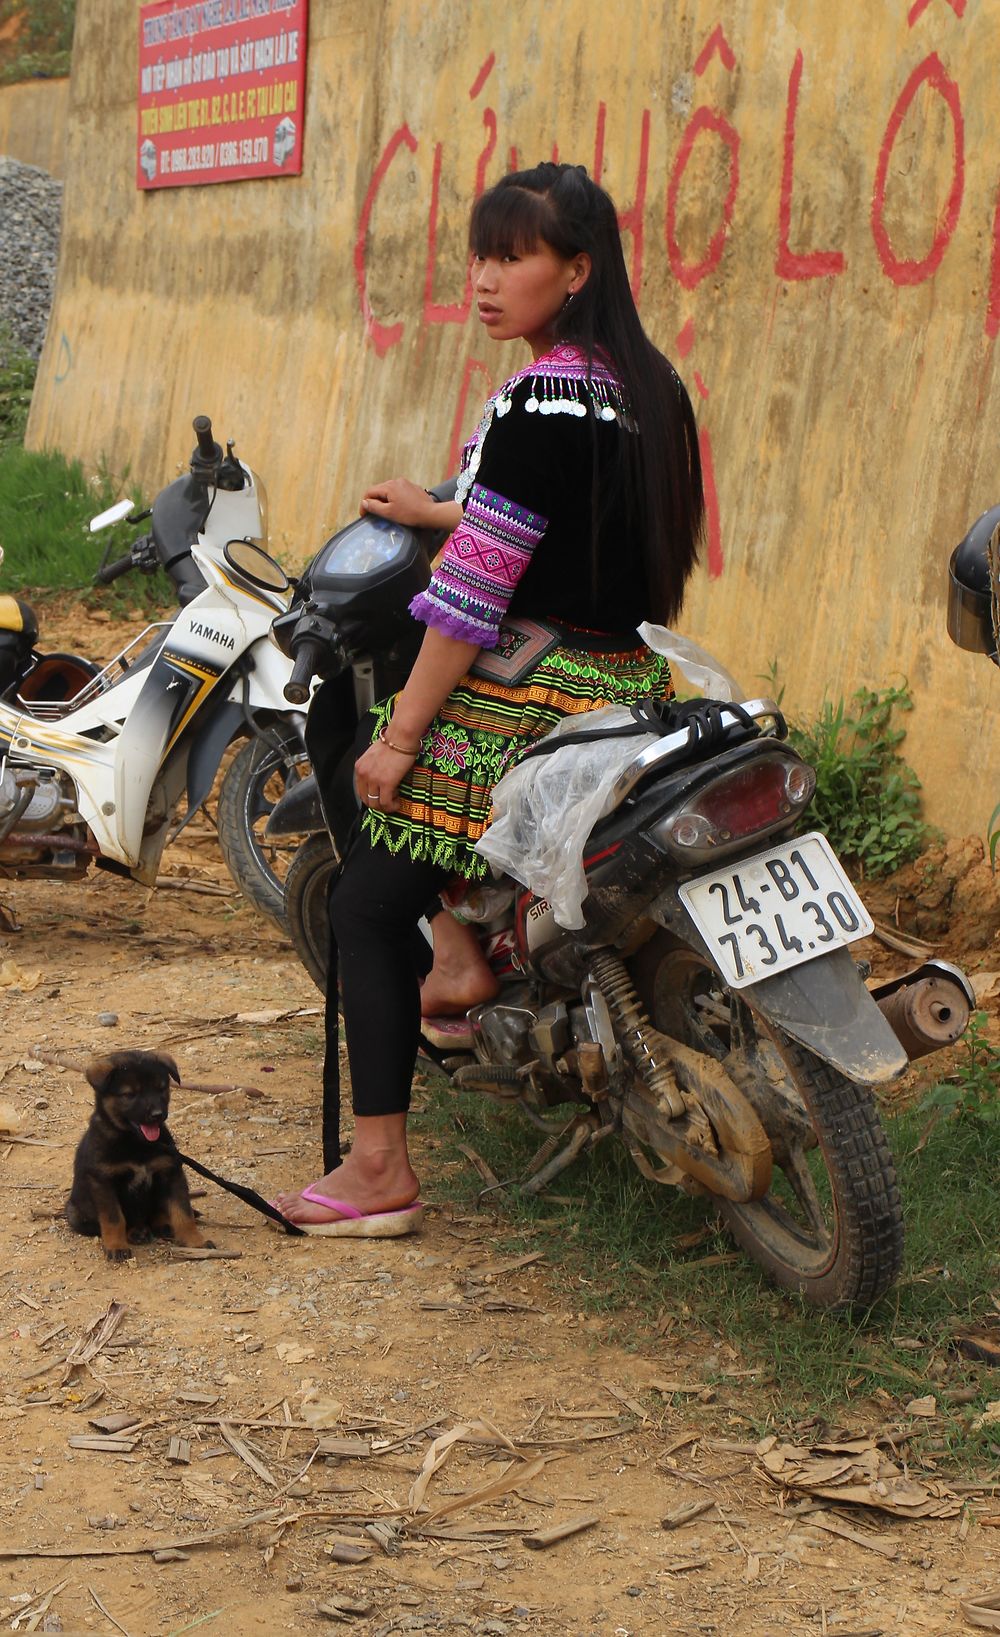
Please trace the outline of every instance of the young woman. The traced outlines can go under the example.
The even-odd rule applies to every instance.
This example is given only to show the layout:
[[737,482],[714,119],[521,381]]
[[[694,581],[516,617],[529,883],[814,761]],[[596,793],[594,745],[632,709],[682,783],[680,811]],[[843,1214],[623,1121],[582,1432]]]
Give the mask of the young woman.
[[[690,400],[675,371],[646,337],[631,295],[614,204],[580,166],[547,164],[506,176],[475,203],[470,228],[473,285],[480,321],[493,340],[525,340],[532,358],[490,398],[464,457],[456,504],[439,505],[415,485],[399,478],[368,490],[362,508],[406,523],[454,529],[439,566],[410,611],[428,627],[416,664],[402,692],[375,708],[371,741],[356,763],[356,787],[365,810],[361,833],[330,896],[331,929],[338,950],[355,1122],[354,1144],[344,1161],[314,1184],[277,1200],[284,1214],[313,1233],[395,1236],[420,1222],[419,1185],[407,1151],[406,1127],[421,1008],[412,932],[428,904],[453,876],[481,879],[489,869],[473,848],[489,821],[491,790],[512,759],[565,715],[671,691],[667,663],[637,642],[636,627],[644,618],[667,623],[677,613],[695,557],[704,509],[697,436]],[[469,929],[443,914],[434,920],[435,964],[425,983],[424,1011],[462,1009],[492,992],[493,981]],[[336,991],[331,983],[324,1082],[328,1096],[337,1094]],[[523,627],[504,625],[516,619],[544,622],[535,665]]]

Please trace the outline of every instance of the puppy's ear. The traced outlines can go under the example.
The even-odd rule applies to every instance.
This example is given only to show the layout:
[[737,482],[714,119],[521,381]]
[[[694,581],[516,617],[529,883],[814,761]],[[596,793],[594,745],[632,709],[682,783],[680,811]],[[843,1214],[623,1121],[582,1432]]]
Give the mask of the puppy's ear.
[[180,1077],[178,1068],[174,1059],[166,1053],[158,1053],[154,1054],[160,1063],[166,1068],[169,1076],[176,1084],[180,1085]]
[[85,1071],[86,1078],[92,1087],[98,1092],[105,1091],[118,1066],[110,1057],[104,1057],[91,1062]]

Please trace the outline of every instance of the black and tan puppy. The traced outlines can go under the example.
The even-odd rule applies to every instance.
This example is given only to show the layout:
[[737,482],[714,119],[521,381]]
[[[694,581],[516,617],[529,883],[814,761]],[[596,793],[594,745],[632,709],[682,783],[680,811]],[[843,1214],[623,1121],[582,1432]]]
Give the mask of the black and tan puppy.
[[115,1262],[132,1256],[131,1243],[147,1243],[154,1235],[173,1239],[186,1247],[210,1247],[194,1220],[186,1179],[165,1123],[169,1108],[171,1080],[179,1084],[178,1068],[170,1056],[132,1050],[111,1053],[91,1063],[85,1074],[95,1092],[95,1108],[75,1155],[72,1189],[64,1207],[64,1217],[74,1232],[99,1237],[106,1256]]

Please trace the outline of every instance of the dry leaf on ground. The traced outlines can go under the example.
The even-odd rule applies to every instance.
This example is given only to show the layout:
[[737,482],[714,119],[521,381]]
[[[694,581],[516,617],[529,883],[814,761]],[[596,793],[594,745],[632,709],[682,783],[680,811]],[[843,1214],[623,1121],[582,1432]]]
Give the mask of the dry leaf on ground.
[[922,1481],[905,1472],[870,1439],[857,1439],[809,1448],[780,1442],[771,1436],[756,1447],[762,1470],[773,1483],[793,1492],[820,1496],[842,1505],[863,1505],[905,1518],[942,1518],[956,1515],[961,1509],[961,1500],[949,1486],[937,1480]]

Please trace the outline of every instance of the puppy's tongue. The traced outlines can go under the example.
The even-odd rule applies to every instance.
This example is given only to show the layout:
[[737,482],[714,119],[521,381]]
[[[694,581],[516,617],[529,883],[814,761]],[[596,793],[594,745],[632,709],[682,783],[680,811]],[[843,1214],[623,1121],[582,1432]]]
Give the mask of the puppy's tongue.
[[139,1128],[147,1141],[152,1142],[156,1142],[160,1136],[160,1125],[155,1125],[141,1124]]

